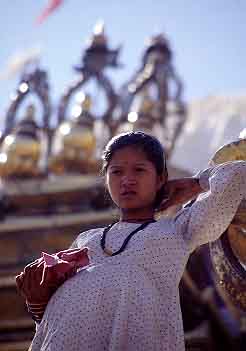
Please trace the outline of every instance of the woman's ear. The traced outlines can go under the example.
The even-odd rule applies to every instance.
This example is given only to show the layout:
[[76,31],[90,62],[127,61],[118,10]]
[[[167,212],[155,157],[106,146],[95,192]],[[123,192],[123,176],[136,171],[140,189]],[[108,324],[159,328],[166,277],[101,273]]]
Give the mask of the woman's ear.
[[168,176],[167,172],[163,172],[162,175],[159,176],[159,180],[158,189],[159,190],[165,185],[168,180]]

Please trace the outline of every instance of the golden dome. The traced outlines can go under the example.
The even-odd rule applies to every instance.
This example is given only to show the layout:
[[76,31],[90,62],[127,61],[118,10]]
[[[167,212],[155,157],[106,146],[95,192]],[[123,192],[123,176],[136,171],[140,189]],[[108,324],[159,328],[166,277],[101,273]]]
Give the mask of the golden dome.
[[83,94],[81,100],[80,99],[81,103],[82,111],[89,112],[91,110],[92,104],[92,100],[90,96],[91,95],[86,94]]
[[6,137],[3,142],[1,147],[0,156],[0,174],[2,177],[21,176],[30,176],[39,174],[38,167],[38,163],[40,159],[41,155],[41,147],[40,143],[36,140],[27,137],[11,134]]
[[2,177],[21,176],[31,176],[39,173],[39,163],[42,153],[41,138],[39,128],[34,119],[35,108],[33,105],[29,105],[26,111],[26,115],[13,129],[12,133],[6,136],[3,141],[0,148],[0,174]]
[[4,153],[8,154],[10,156],[16,155],[17,156],[30,157],[34,159],[34,160],[38,160],[40,156],[41,152],[41,147],[40,143],[36,140],[23,136],[13,135],[15,134],[9,134],[4,140],[1,147],[1,152]]
[[157,115],[158,103],[150,94],[148,88],[144,88],[138,96],[137,99],[137,104],[133,104],[131,111],[128,114],[127,119],[129,124],[132,124],[132,129],[135,130],[139,129],[146,132],[150,132],[153,128],[155,123],[157,120]]
[[65,134],[63,139],[64,147],[65,148],[70,147],[81,148],[87,155],[88,156],[92,154],[95,148],[96,143],[96,139],[94,134],[93,131],[88,128],[84,128],[79,126],[73,126],[71,129],[70,133],[66,135]]
[[95,26],[93,31],[93,35],[89,38],[88,43],[88,47],[91,48],[102,47],[107,48],[107,38],[105,34],[105,27],[103,21],[99,21]]
[[96,159],[96,138],[94,128],[94,119],[90,112],[91,104],[91,100],[90,96],[84,94],[80,94],[80,100],[73,111],[73,115],[71,120],[63,122],[56,131],[53,139],[52,152],[49,163],[50,169],[53,173],[62,173],[66,172],[81,173],[89,173],[99,170],[95,167],[98,162]]

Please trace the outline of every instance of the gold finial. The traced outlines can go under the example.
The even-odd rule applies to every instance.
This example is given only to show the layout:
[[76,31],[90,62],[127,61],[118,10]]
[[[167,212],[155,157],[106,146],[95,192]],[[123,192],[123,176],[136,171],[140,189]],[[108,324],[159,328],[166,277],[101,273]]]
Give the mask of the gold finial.
[[35,116],[35,112],[36,112],[34,104],[29,104],[26,109],[26,112],[25,119],[31,120],[29,119],[33,120]]
[[97,47],[107,47],[107,37],[105,34],[105,26],[103,21],[101,20],[97,22],[93,30],[93,33],[91,37],[89,38],[88,42],[88,46],[92,48]]
[[91,105],[92,104],[90,95],[83,92],[79,92],[76,97],[76,104],[72,110],[72,117],[70,121],[66,121],[61,124],[56,131],[53,139],[52,154],[49,161],[49,167],[52,172],[57,174],[64,173],[94,173],[98,171],[99,165],[98,161],[96,158],[96,137],[94,133],[94,121],[93,117],[90,113]]
[[146,86],[146,88],[142,89],[141,94],[139,94],[138,100],[135,106],[133,106],[129,114],[130,118],[130,120],[128,117],[129,122],[134,122],[138,120],[140,118],[141,120],[141,115],[144,116],[149,116],[149,118],[153,117],[155,113],[156,108],[156,104],[157,102],[151,96],[149,92],[149,90]]
[[122,124],[117,131],[119,133],[134,130],[141,130],[149,133],[153,133],[152,132],[154,125],[157,120],[157,108],[158,103],[150,94],[148,88],[145,88],[137,95],[137,99],[133,103],[129,113],[127,115],[127,122]]
[[92,104],[92,100],[89,94],[81,93],[81,94],[78,99],[77,102],[78,100],[78,102],[81,106],[82,107],[82,111],[89,112],[91,109]]
[[92,100],[89,94],[85,94],[84,92],[79,92],[76,97],[76,103],[74,107],[72,109],[72,117],[76,119],[80,118],[82,115],[83,114],[87,114],[87,118],[88,117],[88,113],[90,112],[92,104]]
[[154,47],[165,47],[169,48],[170,45],[168,39],[162,33],[160,34],[156,34],[152,36],[146,40],[146,46],[147,48]]
[[95,26],[93,30],[93,34],[96,35],[104,35],[105,33],[105,25],[103,20],[102,19],[98,21]]
[[154,100],[150,95],[148,89],[144,89],[142,92],[141,97],[141,102],[138,113],[141,114],[145,114],[147,115],[152,114],[155,107],[156,102]]
[[171,60],[172,58],[172,52],[168,39],[162,34],[151,36],[146,42],[145,48],[146,47],[143,57],[143,61],[145,65],[149,59],[149,55],[155,53],[155,55],[158,55],[160,61],[161,57],[163,62],[163,59],[165,63]]

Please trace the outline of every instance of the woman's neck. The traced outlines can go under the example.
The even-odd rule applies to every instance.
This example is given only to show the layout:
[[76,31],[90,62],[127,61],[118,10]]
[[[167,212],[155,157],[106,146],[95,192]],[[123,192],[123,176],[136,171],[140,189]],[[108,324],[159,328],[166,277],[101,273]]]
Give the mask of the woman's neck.
[[136,223],[142,223],[154,219],[154,211],[152,210],[148,210],[146,211],[142,209],[138,211],[139,210],[126,210],[122,209],[120,215],[120,221]]

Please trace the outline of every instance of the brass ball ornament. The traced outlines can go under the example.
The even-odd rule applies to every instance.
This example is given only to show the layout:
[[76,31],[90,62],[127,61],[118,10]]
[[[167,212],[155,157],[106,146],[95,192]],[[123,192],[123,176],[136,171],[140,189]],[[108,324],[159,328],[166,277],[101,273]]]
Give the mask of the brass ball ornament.
[[[210,249],[211,257],[215,273],[216,281],[225,293],[234,306],[246,313],[246,200],[243,200],[240,204],[236,213],[231,223],[224,234],[219,239],[212,243],[210,243]],[[240,133],[240,135],[238,139],[227,144],[218,149],[208,164],[211,166],[215,166],[224,162],[233,161],[246,160],[246,129]]]

